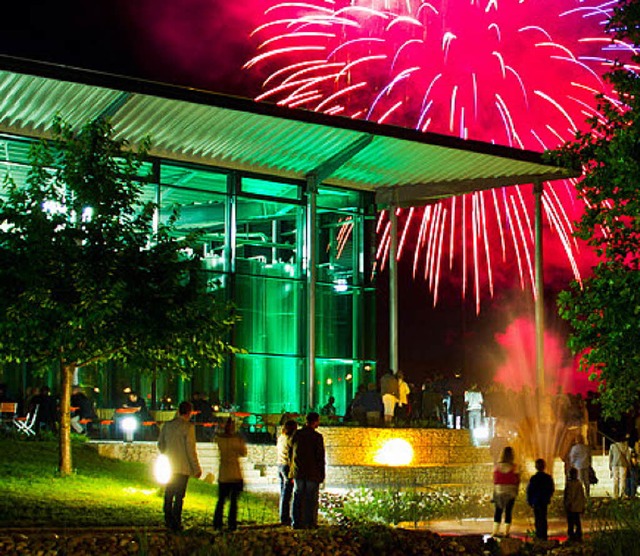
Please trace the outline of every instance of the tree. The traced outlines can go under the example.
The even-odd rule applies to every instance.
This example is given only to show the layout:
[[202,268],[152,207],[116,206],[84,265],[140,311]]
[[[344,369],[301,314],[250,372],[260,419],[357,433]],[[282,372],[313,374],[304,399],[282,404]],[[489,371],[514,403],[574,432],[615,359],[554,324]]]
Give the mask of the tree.
[[0,203],[0,362],[26,362],[38,369],[57,361],[60,371],[60,473],[67,476],[72,470],[70,435],[70,396],[74,369],[109,359],[133,361],[168,372],[187,374],[198,365],[218,366],[226,354],[237,351],[225,341],[236,319],[231,307],[216,301],[196,249],[197,233],[178,240],[175,230],[175,216],[154,230],[155,205],[141,202],[144,180],[143,170],[148,141],[134,151],[123,141],[114,139],[111,125],[105,120],[93,120],[78,131],[56,118],[53,128],[54,140],[34,143],[31,152],[31,166],[26,183],[21,185],[6,177],[4,196]]
[[[576,134],[575,140],[549,155],[562,163],[582,167],[585,176],[576,184],[579,195],[584,199],[586,207],[582,217],[577,224],[575,235],[589,243],[601,259],[583,285],[573,282],[569,290],[560,293],[558,303],[560,316],[571,324],[572,330],[568,345],[574,353],[579,354],[581,370],[589,372],[591,379],[599,381],[600,399],[605,416],[618,418],[638,401],[640,390],[640,207],[640,80],[636,70],[640,57],[635,53],[630,64],[617,63],[604,77],[613,86],[617,99],[600,94],[598,100],[597,115],[588,120],[589,131]],[[640,3],[624,0],[614,11],[607,27],[617,45],[625,44],[640,45]]]

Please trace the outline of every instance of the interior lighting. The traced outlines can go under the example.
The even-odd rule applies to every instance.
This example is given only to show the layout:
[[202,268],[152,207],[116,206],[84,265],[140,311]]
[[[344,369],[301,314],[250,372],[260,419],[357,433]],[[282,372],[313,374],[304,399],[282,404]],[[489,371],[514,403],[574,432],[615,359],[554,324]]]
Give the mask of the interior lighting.
[[333,381],[332,380],[331,378],[327,378],[326,383],[327,385],[331,385]]
[[413,459],[414,453],[412,446],[408,441],[400,438],[394,438],[385,442],[374,457],[374,462],[380,465],[395,466],[402,466],[409,465]]
[[346,279],[336,279],[334,283],[334,291],[338,293],[342,293],[347,291],[348,289],[348,284]]
[[159,454],[156,459],[154,463],[154,476],[157,482],[162,485],[166,485],[171,478],[172,473],[171,466],[169,460],[167,456],[163,454]]
[[346,375],[345,380],[349,381],[353,378],[351,373],[350,373]]

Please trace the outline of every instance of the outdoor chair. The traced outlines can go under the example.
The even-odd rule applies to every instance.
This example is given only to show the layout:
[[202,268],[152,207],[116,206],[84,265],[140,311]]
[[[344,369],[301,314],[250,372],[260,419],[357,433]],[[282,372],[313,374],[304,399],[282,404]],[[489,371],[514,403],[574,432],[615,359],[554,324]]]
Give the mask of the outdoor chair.
[[14,417],[13,422],[18,430],[19,433],[24,434],[28,436],[35,436],[36,432],[36,422],[39,406],[40,405],[35,405],[33,411],[28,413],[25,417]]
[[1,422],[2,428],[7,429],[12,427],[13,420],[17,414],[18,404],[14,402],[2,402],[0,405],[0,412]]

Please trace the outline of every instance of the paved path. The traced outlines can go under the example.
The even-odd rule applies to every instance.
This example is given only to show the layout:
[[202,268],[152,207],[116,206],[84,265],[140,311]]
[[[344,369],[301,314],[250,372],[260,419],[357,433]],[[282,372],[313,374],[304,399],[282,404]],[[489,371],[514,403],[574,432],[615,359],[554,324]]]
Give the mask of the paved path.
[[[444,535],[459,535],[472,534],[491,535],[493,524],[492,518],[488,517],[487,518],[452,520],[441,520],[419,523],[417,527],[428,529],[436,533]],[[522,538],[528,537],[534,532],[534,524],[533,517],[527,518],[514,519],[511,530],[511,536]],[[548,522],[549,524],[549,534],[550,538],[562,540],[566,540],[567,525],[566,520],[559,518],[550,518]],[[592,523],[587,520],[583,520],[582,524],[584,533],[588,533],[592,527]],[[402,524],[403,527],[412,528],[414,524]],[[502,524],[499,532],[504,533],[504,524]]]

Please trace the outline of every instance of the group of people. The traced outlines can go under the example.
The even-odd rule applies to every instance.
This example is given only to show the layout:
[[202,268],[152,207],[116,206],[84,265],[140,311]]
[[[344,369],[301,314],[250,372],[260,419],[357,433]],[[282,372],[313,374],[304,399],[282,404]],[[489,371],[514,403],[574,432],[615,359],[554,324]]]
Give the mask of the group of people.
[[[493,501],[495,508],[493,529],[492,536],[498,536],[504,514],[505,535],[509,537],[512,520],[512,513],[517,496],[521,479],[520,471],[515,461],[515,452],[511,446],[506,446],[493,470]],[[546,471],[546,461],[540,458],[535,461],[536,472],[530,479],[526,489],[526,501],[532,508],[534,513],[535,533],[537,539],[548,540],[548,520],[547,516],[548,508],[555,490],[553,478]],[[571,466],[566,477],[563,500],[567,522],[568,536],[570,540],[578,541],[582,540],[581,514],[585,511],[586,495],[583,485],[578,476],[578,470]]]
[[[306,425],[299,429],[296,420],[287,420],[282,427],[277,443],[278,468],[280,481],[280,496],[279,511],[281,523],[297,529],[315,528],[317,524],[319,489],[325,478],[325,452],[323,436],[316,430],[320,423],[320,414],[311,411],[306,417]],[[195,426],[190,420],[194,410],[190,402],[184,401],[179,405],[176,417],[162,426],[158,440],[158,450],[166,455],[171,465],[172,475],[165,489],[163,509],[165,524],[172,531],[182,530],[182,509],[189,477],[200,477],[203,472],[197,456]],[[215,438],[220,457],[218,476],[219,495],[214,512],[213,526],[220,531],[223,527],[225,502],[229,499],[229,509],[227,519],[228,530],[237,529],[238,498],[243,490],[243,477],[240,458],[247,456],[247,446],[242,436],[236,433],[234,419],[228,418],[222,431]]]

